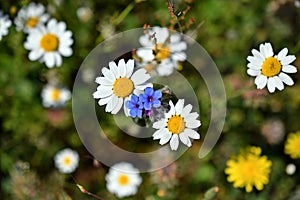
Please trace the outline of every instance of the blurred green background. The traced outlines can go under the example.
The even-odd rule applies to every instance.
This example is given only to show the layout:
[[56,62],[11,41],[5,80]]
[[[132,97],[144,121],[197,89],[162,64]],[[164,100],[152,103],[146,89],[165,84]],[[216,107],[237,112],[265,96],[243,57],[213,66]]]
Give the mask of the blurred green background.
[[[300,63],[300,10],[292,0],[238,0],[234,1],[222,0],[173,0],[176,13],[182,12],[190,5],[190,9],[181,22],[184,28],[184,33],[194,38],[203,46],[213,59],[221,72],[225,84],[228,101],[226,122],[222,135],[212,152],[204,159],[199,159],[197,155],[202,141],[195,141],[192,147],[175,163],[174,176],[168,176],[163,182],[157,172],[142,174],[143,181],[136,195],[126,199],[203,199],[205,191],[216,186],[220,188],[217,198],[222,200],[243,199],[248,200],[279,199],[300,200],[299,160],[292,160],[289,156],[284,154],[284,143],[288,133],[300,130],[299,120],[300,112],[300,73],[292,74],[295,85],[291,87],[287,86],[283,91],[270,94],[265,90],[261,91],[256,90],[254,79],[246,74],[247,57],[253,48],[258,48],[260,43],[271,42],[276,53],[286,46],[289,50],[289,54],[296,55],[297,59],[293,64],[299,69]],[[93,48],[111,35],[130,29],[143,27],[144,24],[170,26],[178,31],[178,27],[172,22],[165,0],[120,0],[116,1],[106,0],[50,0],[52,1],[37,1],[43,4],[52,17],[67,23],[67,29],[73,32],[73,56],[64,59],[61,68],[50,69],[37,61],[33,62],[28,60],[28,51],[22,46],[27,36],[22,32],[17,32],[13,24],[8,33],[0,42],[0,97],[1,165],[1,199],[93,199],[93,197],[84,194],[76,187],[76,183],[83,185],[87,190],[105,199],[117,199],[107,191],[104,178],[109,168],[95,161],[82,144],[75,129],[72,117],[71,101],[62,109],[47,109],[42,106],[40,94],[43,87],[54,74],[62,84],[71,89],[78,70],[84,59]],[[227,181],[224,172],[226,162],[231,155],[238,153],[239,149],[248,145],[260,146],[263,152],[273,163],[269,182],[262,191],[255,191],[248,194],[242,189],[236,189]],[[53,158],[56,153],[67,146],[80,153],[79,168],[71,175],[59,174],[54,165]],[[191,69],[187,68],[181,72],[188,77],[199,98],[202,125],[199,130],[203,139],[209,123],[210,101],[205,87],[199,87],[198,79],[193,74]],[[19,9],[31,1],[0,1],[0,8],[13,19]],[[120,130],[116,127],[111,129],[112,139],[116,144],[122,143],[123,137]],[[294,163],[297,167],[296,173],[290,176],[285,173],[287,163]],[[83,14],[77,9],[86,8]],[[111,119],[107,125],[114,125]],[[142,142],[139,147],[144,148]]]

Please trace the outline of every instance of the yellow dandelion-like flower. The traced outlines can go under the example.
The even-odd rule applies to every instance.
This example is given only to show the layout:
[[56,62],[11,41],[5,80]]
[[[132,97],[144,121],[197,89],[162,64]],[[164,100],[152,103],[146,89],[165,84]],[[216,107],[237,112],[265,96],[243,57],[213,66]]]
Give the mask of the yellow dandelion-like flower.
[[272,161],[268,160],[266,156],[261,156],[261,148],[259,147],[252,146],[242,150],[239,155],[234,156],[229,160],[227,162],[227,167],[224,172],[228,175],[227,182],[233,182],[233,186],[236,188],[241,188],[245,187],[246,192],[251,192],[254,185],[257,190],[262,190],[265,184],[269,183],[269,176],[271,169]]
[[297,133],[290,133],[288,136],[286,141],[285,146],[284,152],[289,155],[294,159],[300,158],[300,131],[295,132]]

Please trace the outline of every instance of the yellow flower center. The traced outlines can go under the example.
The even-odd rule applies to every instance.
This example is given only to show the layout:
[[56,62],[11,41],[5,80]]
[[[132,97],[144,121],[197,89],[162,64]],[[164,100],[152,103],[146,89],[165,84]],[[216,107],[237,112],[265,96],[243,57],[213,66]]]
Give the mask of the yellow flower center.
[[53,51],[57,50],[59,44],[59,40],[57,36],[53,34],[49,33],[47,34],[46,34],[41,38],[40,43],[41,48],[42,48],[46,51]]
[[262,67],[262,74],[268,77],[272,77],[280,73],[282,67],[281,64],[278,59],[277,59],[273,57],[270,57],[268,58],[263,62]]
[[170,132],[174,134],[178,134],[182,132],[185,128],[185,124],[184,120],[181,116],[177,115],[173,115],[168,121],[167,123],[167,127]]
[[128,96],[133,92],[134,86],[133,82],[130,79],[126,78],[120,78],[116,79],[113,85],[113,93],[117,96],[123,98]]
[[27,20],[26,24],[28,28],[29,27],[32,28],[36,26],[39,21],[39,18],[37,17],[31,17]]
[[158,44],[157,45],[155,50],[154,48],[154,50],[156,54],[156,59],[161,60],[163,60],[169,57],[170,55],[170,48],[168,46],[164,46],[164,44],[160,43]]
[[64,158],[63,163],[66,165],[70,165],[71,163],[71,159],[69,157],[65,157],[67,158]]
[[58,101],[60,96],[60,90],[56,88],[54,89],[53,89],[51,93],[51,97],[53,101]]
[[123,174],[119,176],[118,179],[118,183],[123,186],[130,184],[129,183],[129,177],[127,175]]

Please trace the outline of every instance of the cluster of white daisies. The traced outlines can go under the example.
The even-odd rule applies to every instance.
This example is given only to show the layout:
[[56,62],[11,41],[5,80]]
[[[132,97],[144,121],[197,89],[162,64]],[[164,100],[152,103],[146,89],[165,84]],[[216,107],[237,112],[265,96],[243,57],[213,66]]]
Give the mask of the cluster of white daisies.
[[[17,31],[23,31],[27,36],[24,45],[25,49],[29,50],[28,58],[32,61],[40,60],[38,62],[44,63],[49,68],[58,67],[62,65],[62,56],[67,57],[71,56],[73,52],[71,46],[73,43],[72,32],[66,29],[66,22],[59,22],[55,19],[50,17],[45,8],[42,4],[37,4],[33,2],[21,8],[14,19],[14,23]],[[55,84],[48,84],[43,89],[42,93],[41,93],[43,104],[46,108],[53,107],[61,107],[70,99],[71,95],[69,90],[62,86],[59,86]],[[0,10],[0,41],[4,35],[8,34],[11,21],[7,15],[4,15]]]
[[118,114],[122,107],[126,116],[134,118],[149,118],[161,106],[165,111],[162,116],[153,123],[152,127],[156,130],[153,135],[154,140],[159,140],[159,144],[163,145],[169,142],[171,150],[177,150],[179,146],[180,141],[188,147],[192,146],[191,139],[200,139],[200,135],[195,131],[201,124],[198,118],[199,114],[192,111],[192,104],[184,105],[184,99],[180,99],[176,102],[172,102],[171,99],[166,100],[169,105],[165,106],[161,103],[162,95],[160,91],[154,91],[153,84],[148,82],[152,75],[165,76],[171,75],[174,69],[178,69],[178,64],[186,59],[186,55],[184,51],[188,46],[179,33],[173,33],[166,28],[156,27],[147,30],[145,34],[141,36],[139,40],[143,47],[137,49],[136,54],[138,58],[136,62],[132,59],[128,60],[126,64],[123,58],[117,62],[109,62],[107,67],[102,68],[102,76],[96,78],[96,81],[99,85],[93,95],[94,99],[99,99],[98,104],[101,106],[106,105],[105,111],[114,114]]

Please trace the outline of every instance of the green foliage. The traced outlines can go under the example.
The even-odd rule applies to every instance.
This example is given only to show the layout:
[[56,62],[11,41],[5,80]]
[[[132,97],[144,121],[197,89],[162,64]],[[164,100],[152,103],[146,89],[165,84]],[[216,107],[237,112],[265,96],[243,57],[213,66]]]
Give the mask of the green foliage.
[[[228,99],[228,106],[226,122],[222,135],[212,153],[200,161],[197,155],[202,141],[193,143],[193,147],[177,160],[176,175],[166,182],[153,181],[153,174],[144,175],[142,184],[137,195],[126,199],[214,199],[230,200],[235,199],[259,200],[268,199],[285,199],[294,200],[299,199],[299,177],[286,175],[285,168],[288,163],[292,162],[299,166],[299,160],[292,160],[283,153],[284,140],[287,133],[299,130],[300,100],[300,74],[291,75],[296,84],[272,95],[267,92],[258,93],[252,79],[246,75],[246,58],[250,53],[252,48],[257,48],[260,43],[270,40],[276,51],[285,47],[289,48],[289,53],[298,57],[294,64],[299,70],[300,42],[300,9],[295,7],[292,0],[275,1],[245,0],[235,1],[217,0],[198,1],[194,0],[174,1],[175,12],[183,11],[190,5],[190,10],[181,22],[186,27],[190,18],[195,21],[183,32],[197,40],[207,51],[216,63],[222,75]],[[0,141],[1,199],[92,199],[92,197],[79,191],[75,183],[84,184],[87,190],[105,199],[118,199],[106,190],[104,178],[108,168],[100,164],[96,165],[92,157],[82,144],[74,125],[72,114],[71,102],[61,109],[47,109],[42,106],[41,93],[43,86],[48,83],[53,73],[60,83],[71,89],[78,70],[84,59],[95,46],[115,33],[141,27],[145,24],[172,26],[179,31],[178,25],[170,23],[172,18],[164,1],[102,0],[97,1],[87,0],[52,0],[50,1],[41,1],[48,9],[52,17],[67,23],[67,29],[73,32],[74,43],[72,47],[74,53],[71,57],[63,58],[63,66],[51,70],[38,61],[29,61],[28,54],[23,45],[27,35],[16,30],[13,24],[8,33],[0,42],[0,125],[1,137]],[[227,159],[241,148],[250,144],[262,146],[263,152],[273,163],[270,181],[263,190],[248,194],[242,189],[236,189],[226,181],[224,170]],[[192,69],[188,67],[181,72],[187,76],[198,96],[202,126],[198,129],[203,139],[209,124],[210,110],[211,103],[204,82],[200,82]],[[148,150],[144,143],[139,143],[135,140],[129,140],[114,124],[113,117],[108,114],[100,117],[106,118],[103,127],[110,140],[121,147],[140,152]],[[74,175],[61,175],[55,168],[53,158],[58,151],[68,146],[80,154],[80,164]],[[274,118],[278,119],[284,124],[283,139],[275,144],[268,143],[268,138],[273,135],[263,135],[263,128],[267,121]],[[13,19],[16,15],[12,8],[19,9],[28,4],[29,0],[21,1],[0,1],[0,8]],[[83,6],[89,8],[91,12],[81,19],[76,13],[78,8]],[[103,110],[95,103],[99,112]],[[272,132],[273,128],[266,131]]]

